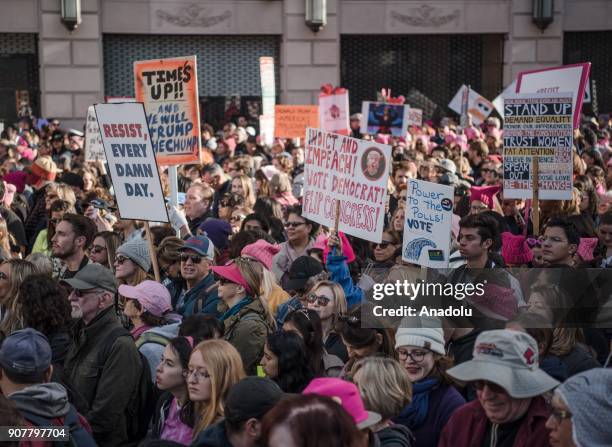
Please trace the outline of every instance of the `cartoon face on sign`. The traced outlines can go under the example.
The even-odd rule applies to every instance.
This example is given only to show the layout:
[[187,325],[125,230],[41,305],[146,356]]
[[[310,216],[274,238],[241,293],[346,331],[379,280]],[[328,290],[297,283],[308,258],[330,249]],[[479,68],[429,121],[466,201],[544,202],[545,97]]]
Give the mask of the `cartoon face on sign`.
[[365,177],[370,180],[375,181],[381,178],[384,173],[386,165],[386,160],[384,155],[377,147],[371,147],[366,150],[362,156],[361,165],[362,171]]
[[493,105],[486,99],[482,97],[478,97],[474,102],[471,107],[468,111],[471,115],[481,121],[484,121],[493,110]]
[[329,115],[334,119],[338,119],[340,116],[340,110],[338,106],[334,104],[329,109]]

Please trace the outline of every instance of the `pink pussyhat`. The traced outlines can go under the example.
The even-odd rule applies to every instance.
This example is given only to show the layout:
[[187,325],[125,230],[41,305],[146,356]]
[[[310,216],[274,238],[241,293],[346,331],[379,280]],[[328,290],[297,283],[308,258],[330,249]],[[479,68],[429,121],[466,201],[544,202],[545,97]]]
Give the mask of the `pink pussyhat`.
[[470,203],[476,200],[480,201],[490,209],[493,209],[494,202],[493,197],[501,190],[500,186],[480,186],[482,187],[475,186],[471,187]]
[[17,189],[15,185],[3,181],[5,189],[5,192],[2,201],[5,207],[8,208],[10,207],[13,201],[15,193],[16,193]]
[[[343,232],[338,232],[338,235],[341,241],[342,245],[342,255],[347,258],[346,262],[349,263],[353,262],[357,258],[348,239]],[[330,251],[328,244],[329,237],[324,234],[320,234],[316,239],[314,245],[313,243],[312,249],[319,249],[323,251],[323,264],[325,264],[328,255]]]
[[594,250],[598,243],[598,238],[580,238],[579,247],[578,245],[577,253],[584,262],[589,262],[594,260]]
[[244,256],[250,257],[256,260],[269,270],[272,270],[273,260],[274,256],[280,251],[280,246],[271,244],[263,239],[260,239],[254,243],[247,245],[242,249],[241,254]]
[[382,418],[380,414],[372,412],[366,411],[358,389],[354,384],[337,378],[314,378],[303,391],[302,394],[307,395],[313,394],[328,397],[340,404],[343,408],[353,419],[358,429],[364,429],[372,426],[378,423]]
[[532,253],[527,244],[525,236],[519,235],[515,235],[509,232],[504,232],[501,234],[502,238],[502,256],[506,264],[513,266],[521,266],[519,265],[527,264],[532,261],[533,257]]

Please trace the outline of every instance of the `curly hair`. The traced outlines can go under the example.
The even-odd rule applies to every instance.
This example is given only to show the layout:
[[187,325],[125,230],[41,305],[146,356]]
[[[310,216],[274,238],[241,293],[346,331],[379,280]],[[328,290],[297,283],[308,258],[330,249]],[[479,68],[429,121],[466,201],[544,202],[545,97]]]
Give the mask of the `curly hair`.
[[68,330],[71,319],[71,310],[65,289],[60,286],[58,282],[43,274],[35,274],[28,277],[28,281],[23,281],[20,287],[18,295],[21,302],[19,310],[25,326],[33,328],[46,335],[50,335]]

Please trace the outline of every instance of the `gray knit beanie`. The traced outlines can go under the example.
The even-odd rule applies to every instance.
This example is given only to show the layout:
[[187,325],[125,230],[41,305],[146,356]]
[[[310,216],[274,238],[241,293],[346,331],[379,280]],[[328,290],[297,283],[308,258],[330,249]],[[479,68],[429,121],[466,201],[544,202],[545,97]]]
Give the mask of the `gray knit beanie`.
[[147,242],[143,239],[137,238],[123,244],[117,249],[116,253],[121,254],[127,257],[139,266],[146,272],[149,272],[151,265],[151,259]]

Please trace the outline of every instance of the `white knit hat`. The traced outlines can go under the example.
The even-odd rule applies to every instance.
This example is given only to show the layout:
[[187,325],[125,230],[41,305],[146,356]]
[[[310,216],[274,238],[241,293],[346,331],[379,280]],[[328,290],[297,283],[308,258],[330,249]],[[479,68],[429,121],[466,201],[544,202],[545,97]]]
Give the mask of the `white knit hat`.
[[404,346],[413,346],[427,349],[432,351],[441,355],[445,355],[445,341],[441,323],[439,319],[435,318],[422,318],[418,319],[403,319],[397,331],[395,339],[396,340],[395,349]]

